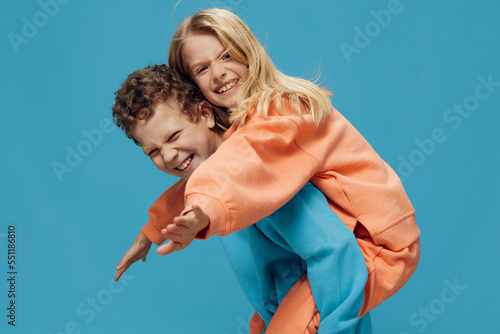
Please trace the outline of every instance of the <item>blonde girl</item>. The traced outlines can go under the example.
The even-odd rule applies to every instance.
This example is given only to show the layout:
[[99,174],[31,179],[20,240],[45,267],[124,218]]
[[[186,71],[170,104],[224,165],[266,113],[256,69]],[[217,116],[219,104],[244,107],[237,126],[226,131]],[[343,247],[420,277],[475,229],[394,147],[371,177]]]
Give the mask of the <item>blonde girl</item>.
[[[170,44],[168,59],[169,66],[175,69],[182,75],[192,80],[202,91],[207,99],[214,104],[224,107],[231,108],[231,124],[243,125],[248,117],[255,112],[264,117],[268,116],[269,106],[276,101],[278,111],[285,112],[280,104],[281,100],[285,98],[291,106],[286,112],[293,112],[301,116],[306,111],[317,124],[325,119],[331,110],[330,92],[307,80],[288,76],[282,73],[276,68],[263,47],[240,18],[231,12],[216,8],[204,10],[183,21],[177,29]],[[223,68],[235,63],[244,66],[246,73],[246,79],[233,88],[232,94],[217,94],[218,81],[227,81],[222,72],[217,72],[219,67]],[[204,84],[207,80],[215,80],[211,86]],[[204,42],[213,49],[206,50]],[[208,55],[212,50],[215,50],[215,54]]]

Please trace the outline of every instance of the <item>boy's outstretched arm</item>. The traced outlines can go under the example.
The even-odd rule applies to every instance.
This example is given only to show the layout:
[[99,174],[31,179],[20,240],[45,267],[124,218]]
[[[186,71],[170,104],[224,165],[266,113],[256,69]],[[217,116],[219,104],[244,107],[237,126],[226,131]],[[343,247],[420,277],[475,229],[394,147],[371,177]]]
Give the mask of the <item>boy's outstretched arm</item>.
[[114,280],[118,281],[123,273],[134,263],[140,259],[144,262],[149,251],[152,243],[145,235],[142,231],[141,231],[136,238],[133,244],[125,254],[118,265],[115,269],[118,271],[116,275]]
[[161,255],[167,255],[185,248],[195,239],[199,232],[206,228],[209,222],[209,218],[201,208],[196,204],[192,204],[192,210],[184,215],[175,217],[172,224],[167,225],[161,232],[164,237],[170,241],[157,249],[157,253]]

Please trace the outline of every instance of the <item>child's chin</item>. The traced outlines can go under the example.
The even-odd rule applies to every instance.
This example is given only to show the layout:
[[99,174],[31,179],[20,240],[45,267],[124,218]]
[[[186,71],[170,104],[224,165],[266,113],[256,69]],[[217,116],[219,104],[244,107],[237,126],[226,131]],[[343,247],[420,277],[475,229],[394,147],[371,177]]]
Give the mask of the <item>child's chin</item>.
[[193,172],[193,170],[191,170],[181,173],[178,175],[176,175],[182,179],[187,180],[188,180],[192,174]]
[[214,104],[223,107],[227,108],[231,108],[236,106],[237,101],[236,96],[237,98],[237,90],[236,92],[232,92],[232,93],[226,96],[223,96],[219,95],[216,103],[212,102]]
[[236,98],[229,98],[225,99],[220,103],[222,107],[229,108],[237,107],[236,106]]

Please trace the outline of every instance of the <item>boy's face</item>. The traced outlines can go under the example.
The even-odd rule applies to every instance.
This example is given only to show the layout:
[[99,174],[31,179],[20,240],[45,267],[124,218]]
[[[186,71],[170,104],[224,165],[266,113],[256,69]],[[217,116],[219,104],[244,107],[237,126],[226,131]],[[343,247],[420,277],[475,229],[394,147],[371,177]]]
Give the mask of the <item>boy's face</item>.
[[205,101],[199,105],[200,120],[195,123],[190,122],[186,115],[180,112],[176,102],[167,102],[159,104],[154,110],[153,116],[146,120],[139,120],[131,131],[133,136],[139,141],[145,154],[149,156],[155,165],[164,172],[187,180],[198,166],[211,155],[215,152],[223,140],[219,132],[215,131],[215,120],[209,104]]

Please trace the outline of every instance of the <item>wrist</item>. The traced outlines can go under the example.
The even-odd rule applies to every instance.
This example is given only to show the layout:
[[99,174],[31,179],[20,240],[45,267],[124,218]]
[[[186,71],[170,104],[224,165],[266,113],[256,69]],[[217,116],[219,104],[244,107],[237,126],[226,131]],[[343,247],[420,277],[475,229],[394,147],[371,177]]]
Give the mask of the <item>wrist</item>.
[[139,242],[143,244],[151,244],[152,242],[141,230],[138,235],[136,239]]

